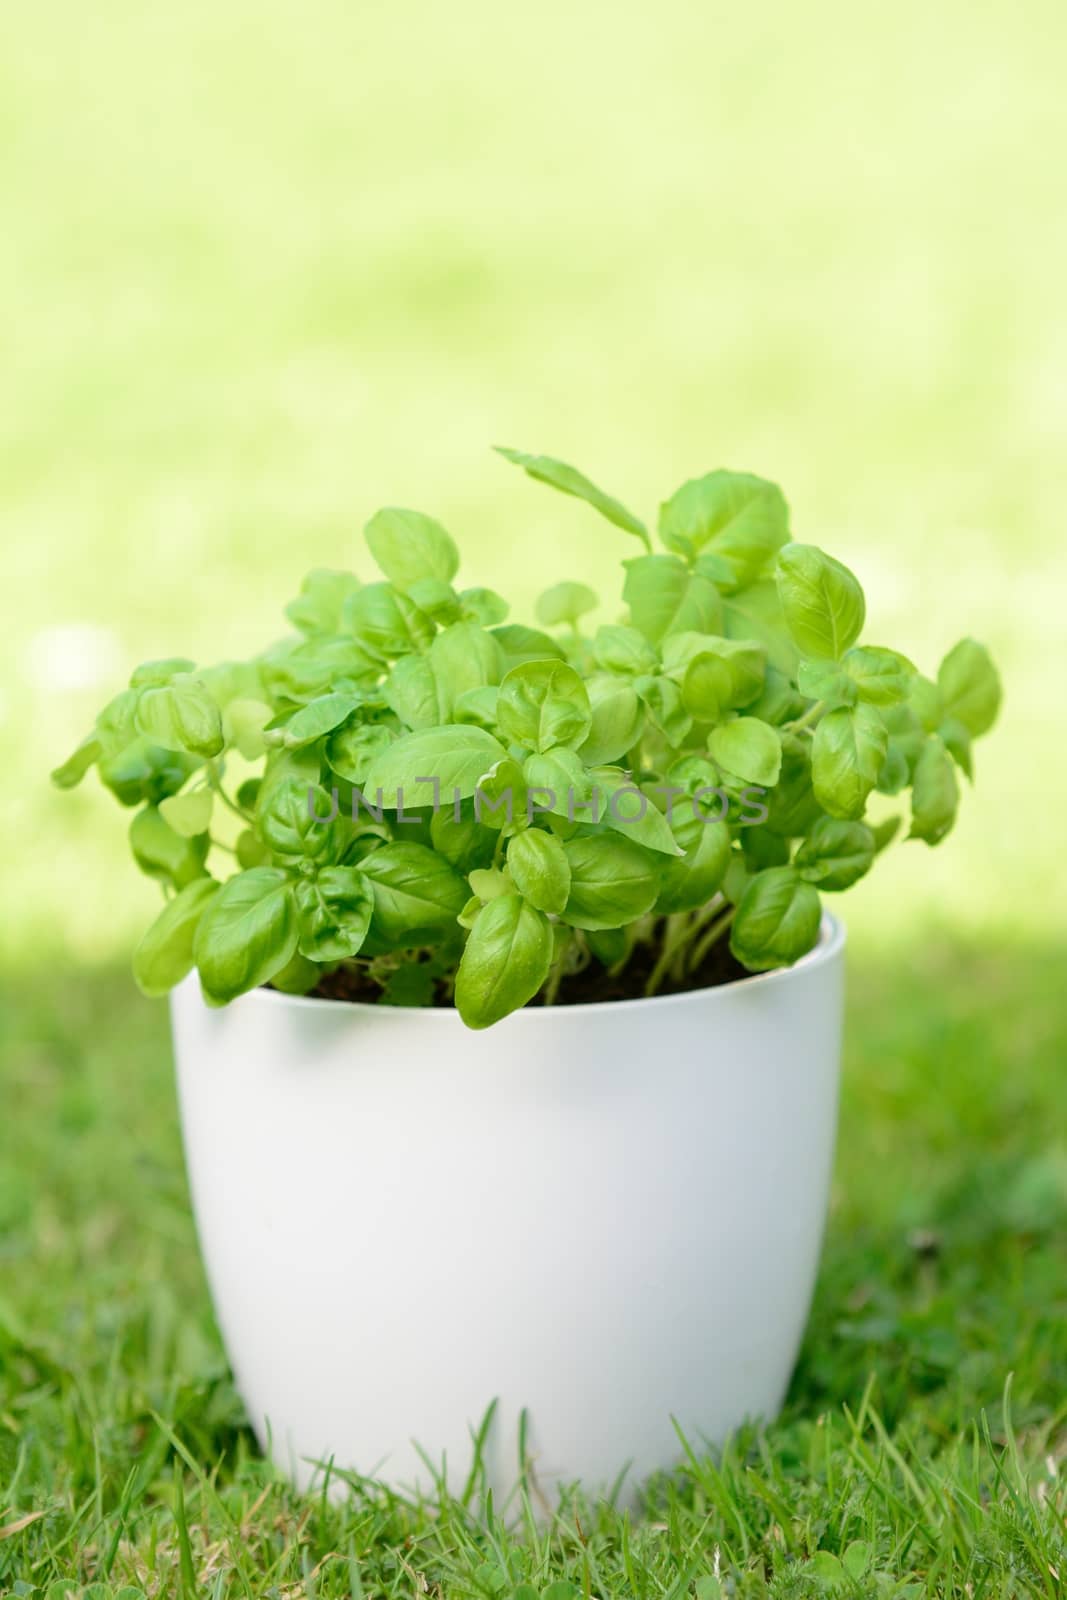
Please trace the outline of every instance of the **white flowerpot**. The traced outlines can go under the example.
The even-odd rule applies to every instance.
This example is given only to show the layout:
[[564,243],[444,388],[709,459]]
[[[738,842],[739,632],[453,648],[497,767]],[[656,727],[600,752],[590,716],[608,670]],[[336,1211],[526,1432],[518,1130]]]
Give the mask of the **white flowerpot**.
[[823,1229],[834,1143],[843,993],[843,929],[826,917],[819,947],[794,967],[707,990],[645,1000],[522,1010],[486,1032],[470,1033],[451,1010],[406,1010],[291,997],[260,989],[219,1010],[204,1006],[194,974],[172,997],[183,1127],[194,1205],[214,1301],[238,1385],[259,1435],[279,1463],[305,1484],[324,1460],[400,1485],[431,1484],[415,1442],[461,1486],[471,1461],[471,1432],[497,1400],[484,1458],[498,1494],[517,1479],[521,1426],[538,1485],[579,1478],[591,1491],[609,1486],[629,1463],[629,1486],[681,1456],[673,1418],[696,1444],[718,1441],[747,1417],[773,1417],[782,1402],[809,1309]]

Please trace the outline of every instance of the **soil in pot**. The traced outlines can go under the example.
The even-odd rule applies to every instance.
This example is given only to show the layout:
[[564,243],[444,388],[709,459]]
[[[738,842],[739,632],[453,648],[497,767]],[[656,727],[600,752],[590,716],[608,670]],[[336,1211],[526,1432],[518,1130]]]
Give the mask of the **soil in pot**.
[[[592,962],[582,971],[563,978],[555,1001],[556,1005],[581,1004],[644,998],[647,983],[659,951],[651,945],[640,944],[633,952],[624,971],[614,976],[598,962]],[[719,940],[706,954],[699,968],[678,982],[665,977],[658,987],[657,994],[673,994],[714,987],[752,976],[732,955],[727,940]],[[382,987],[363,967],[341,966],[324,976],[311,992],[311,997],[367,1004],[382,1003]],[[452,1007],[451,989],[439,980],[434,983],[432,1005],[439,1007]],[[534,1007],[542,1002],[536,996],[530,1003]]]

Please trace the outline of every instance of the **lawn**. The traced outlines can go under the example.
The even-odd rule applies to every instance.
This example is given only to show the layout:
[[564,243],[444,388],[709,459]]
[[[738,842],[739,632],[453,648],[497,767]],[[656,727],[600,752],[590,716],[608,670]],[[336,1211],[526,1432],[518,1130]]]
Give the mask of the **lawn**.
[[[568,1581],[589,1596],[764,1594],[1056,1595],[1067,1567],[1058,1466],[1067,1436],[1067,1029],[1062,703],[1067,664],[1064,472],[1067,240],[1059,151],[1067,144],[1060,7],[909,0],[875,14],[832,0],[744,9],[666,0],[651,8],[544,0],[534,18],[496,5],[273,0],[170,7],[50,0],[12,12],[0,57],[3,623],[0,675],[0,1089],[0,1591],[57,1595],[93,1583],[163,1595],[486,1595]],[[953,835],[938,851],[902,844],[848,899],[852,988],[842,1129],[826,1255],[802,1358],[783,1419],[651,1488],[646,1511],[629,1520],[569,1499],[549,1530],[479,1504],[413,1508],[362,1489],[343,1505],[294,1497],[258,1458],[228,1376],[198,1264],[178,1143],[163,1008],[137,999],[127,972],[132,941],[159,901],[127,861],[125,820],[93,785],[60,797],[45,779],[141,658],[244,655],[278,632],[280,609],[310,565],[367,565],[358,530],[379,504],[412,504],[439,516],[463,544],[465,581],[507,590],[521,618],[539,587],[564,575],[592,584],[615,616],[623,536],[489,456],[491,442],[565,456],[646,515],[685,478],[721,464],[777,478],[790,498],[795,532],[849,562],[868,588],[870,641],[900,646],[928,670],[963,631],[988,641],[1005,674],[1005,706]]]
[[525,1527],[521,1507],[415,1506],[362,1487],[340,1505],[294,1495],[259,1458],[226,1369],[197,1258],[175,1120],[164,1007],[135,998],[124,972],[40,976],[2,1017],[8,1073],[0,1214],[7,1242],[0,1316],[0,1469],[4,1477],[0,1590],[23,1595],[118,1594],[126,1584],[150,1595],[500,1596],[569,1579],[578,1593],[605,1597],[845,1594],[1007,1596],[1061,1594],[1067,1493],[1059,1474],[1067,1449],[1067,1008],[1060,997],[1064,947],[983,947],[947,939],[921,956],[855,960],[839,1161],[826,1252],[804,1349],[783,1418],[713,1457],[697,1449],[675,1477],[652,1486],[642,1513],[629,1518],[566,1496],[551,1527]]

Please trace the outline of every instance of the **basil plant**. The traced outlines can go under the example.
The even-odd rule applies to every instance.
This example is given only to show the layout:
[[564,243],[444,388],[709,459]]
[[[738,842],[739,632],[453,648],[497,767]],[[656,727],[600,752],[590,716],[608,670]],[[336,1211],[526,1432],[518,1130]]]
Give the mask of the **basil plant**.
[[[536,998],[546,1003],[598,965],[633,994],[696,986],[726,952],[751,973],[793,964],[819,939],[822,894],[846,890],[866,873],[908,815],[908,836],[934,846],[953,827],[961,772],[972,778],[972,741],[992,726],[1000,700],[999,678],[984,646],[965,638],[928,679],[898,650],[864,642],[865,596],[853,572],[815,546],[790,541],[787,504],[777,486],[753,476],[718,470],[684,484],[659,510],[657,551],[643,522],[574,469],[548,458],[501,452],[535,479],[587,502],[643,548],[626,561],[619,620],[591,629],[582,621],[600,602],[583,584],[558,582],[537,601],[538,628],[509,620],[507,602],[489,588],[457,588],[458,548],[439,522],[414,511],[382,509],[366,525],[366,542],[382,578],[364,583],[348,572],[313,570],[286,611],[294,631],[250,660],[200,668],[181,658],[140,665],[53,781],[72,788],[91,768],[132,816],[128,837],[137,866],[161,883],[165,905],[135,950],[134,975],[147,995],[163,994],[196,966],[206,1000],[220,1005],[261,984],[302,995],[346,975],[388,1004],[453,1003],[468,1026],[482,1029]],[[882,796],[881,821],[867,820],[871,797]]]

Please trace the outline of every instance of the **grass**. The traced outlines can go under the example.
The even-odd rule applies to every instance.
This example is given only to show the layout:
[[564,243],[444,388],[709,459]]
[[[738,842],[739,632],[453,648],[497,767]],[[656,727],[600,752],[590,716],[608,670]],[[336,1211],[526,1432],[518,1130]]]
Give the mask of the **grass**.
[[720,1456],[682,1454],[679,1473],[650,1486],[645,1507],[631,1518],[567,1495],[549,1528],[481,1502],[412,1505],[364,1485],[339,1504],[293,1494],[259,1457],[229,1378],[199,1267],[181,1164],[163,1009],[134,998],[124,973],[39,976],[3,1013],[3,1052],[11,1064],[0,1194],[5,1253],[0,1333],[0,1591],[22,1595],[119,1594],[124,1586],[163,1596],[509,1596],[566,1581],[591,1597],[851,1595],[1054,1596],[1062,1592],[1067,1436],[1067,1078],[1067,1011],[1059,994],[1065,949],[1013,944],[990,950],[945,937],[923,956],[876,957],[861,938],[854,973],[841,1139],[827,1247],[810,1326],[783,1418],[734,1439]]

